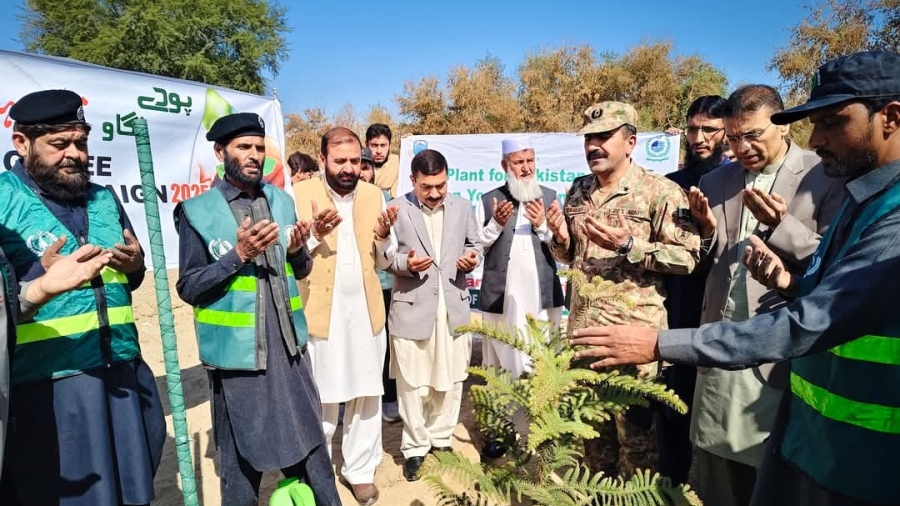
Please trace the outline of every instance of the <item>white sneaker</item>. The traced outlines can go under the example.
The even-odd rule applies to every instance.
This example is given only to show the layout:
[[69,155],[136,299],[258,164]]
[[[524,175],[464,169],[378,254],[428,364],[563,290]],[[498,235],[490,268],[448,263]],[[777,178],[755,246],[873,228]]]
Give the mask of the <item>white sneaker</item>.
[[401,418],[399,412],[399,407],[397,402],[384,402],[382,405],[382,418],[384,422],[391,423],[395,423],[401,421]]

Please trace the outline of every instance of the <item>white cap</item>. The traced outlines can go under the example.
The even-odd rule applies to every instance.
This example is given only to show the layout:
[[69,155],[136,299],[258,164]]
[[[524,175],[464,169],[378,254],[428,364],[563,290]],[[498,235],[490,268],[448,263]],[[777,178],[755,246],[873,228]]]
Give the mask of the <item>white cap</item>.
[[533,149],[530,143],[527,139],[506,139],[502,141],[502,156],[507,156],[508,154],[528,149]]

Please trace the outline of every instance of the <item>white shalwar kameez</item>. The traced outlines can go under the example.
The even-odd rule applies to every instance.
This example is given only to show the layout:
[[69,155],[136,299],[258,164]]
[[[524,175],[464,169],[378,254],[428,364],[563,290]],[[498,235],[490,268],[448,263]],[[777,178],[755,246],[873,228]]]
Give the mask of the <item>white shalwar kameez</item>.
[[[454,338],[451,334],[442,278],[438,290],[438,304],[433,335],[430,339],[414,340],[392,336],[392,369],[396,375],[399,409],[404,425],[401,441],[401,451],[404,458],[423,457],[433,448],[450,448],[452,436],[458,421],[462,397],[463,382],[468,376],[467,370],[471,355],[471,335],[465,334]],[[444,207],[440,206],[433,210],[423,205],[421,211],[432,245],[434,264],[440,266],[443,229]]]
[[[373,336],[363,278],[363,273],[353,220],[353,200],[355,192],[342,197],[328,188],[335,206],[342,220],[332,233],[337,235],[337,255],[332,296],[333,300],[327,339],[317,336],[310,336],[308,346],[313,372],[321,398],[323,426],[330,456],[332,449],[332,440],[338,424],[340,403],[345,403],[343,423],[342,453],[344,460],[340,474],[352,485],[373,483],[375,471],[383,457],[381,425],[382,368],[387,345],[384,327]],[[307,244],[311,252],[321,243],[311,236]]]
[[[532,240],[532,225],[526,216],[524,204],[520,204],[515,219],[515,232],[510,250],[503,310],[502,314],[483,312],[482,317],[485,323],[505,326],[510,329],[518,329],[520,338],[531,341],[527,330],[526,314],[531,314],[536,320],[550,320],[556,329],[560,326],[562,307],[545,309],[541,307],[541,295],[536,260],[536,254]],[[499,367],[510,372],[516,377],[533,371],[532,359],[527,355],[505,344],[485,337],[482,342],[483,366]],[[479,236],[487,256],[489,247],[498,239],[503,229],[496,220],[492,220],[480,230]],[[540,241],[547,243],[552,239],[552,233],[545,222],[535,230]],[[480,224],[485,222],[485,210],[483,204],[479,201],[476,208],[476,218]]]

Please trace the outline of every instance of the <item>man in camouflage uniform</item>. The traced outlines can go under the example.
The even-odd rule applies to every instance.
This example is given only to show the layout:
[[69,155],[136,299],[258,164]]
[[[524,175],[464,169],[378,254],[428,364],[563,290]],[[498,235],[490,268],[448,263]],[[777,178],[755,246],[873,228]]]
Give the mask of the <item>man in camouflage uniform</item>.
[[[618,102],[601,102],[585,110],[585,125],[577,134],[584,135],[585,155],[592,174],[577,178],[568,192],[563,211],[555,202],[548,212],[547,219],[554,236],[550,249],[557,261],[571,265],[572,303],[568,331],[594,325],[637,324],[659,329],[667,328],[663,274],[689,274],[699,260],[700,238],[691,220],[687,196],[677,184],[636,164],[631,157],[636,141],[636,112],[631,105]],[[614,421],[596,427],[602,436],[586,443],[586,461],[592,470],[612,474],[630,475],[637,469],[656,469],[656,456],[650,409],[632,408]],[[634,369],[623,371],[648,376],[655,375],[655,367],[644,366],[639,372]]]

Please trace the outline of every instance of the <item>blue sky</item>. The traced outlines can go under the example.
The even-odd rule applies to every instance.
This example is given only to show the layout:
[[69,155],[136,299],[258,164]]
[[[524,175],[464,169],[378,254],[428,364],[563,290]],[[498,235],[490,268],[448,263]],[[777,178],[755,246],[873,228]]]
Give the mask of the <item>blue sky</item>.
[[[672,40],[675,53],[682,55],[699,54],[726,72],[732,85],[749,82],[778,84],[777,75],[764,71],[775,50],[786,43],[790,30],[808,14],[802,1],[758,0],[752,3],[613,0],[588,2],[483,0],[479,1],[424,2],[397,0],[382,2],[347,0],[340,2],[297,0],[281,2],[289,7],[288,21],[293,30],[287,35],[290,56],[270,85],[277,90],[284,113],[322,106],[330,116],[348,102],[362,116],[372,104],[381,104],[396,112],[395,96],[403,91],[404,82],[434,74],[442,77],[454,64],[472,65],[489,54],[501,58],[511,76],[525,56],[531,52],[563,45],[591,44],[598,53],[605,51],[620,53],[643,41]],[[0,38],[0,49],[21,50],[18,22],[8,14]],[[19,12],[20,1],[0,0],[0,8],[5,13]]]

